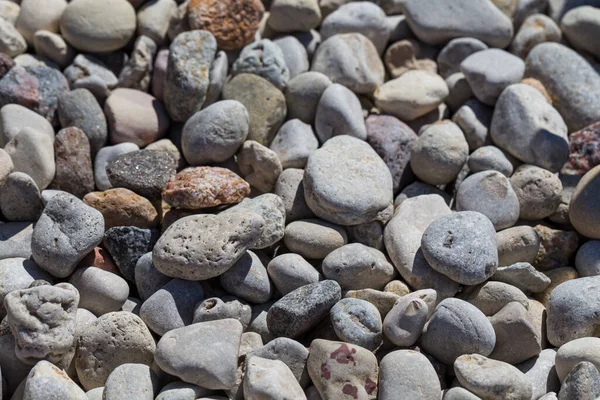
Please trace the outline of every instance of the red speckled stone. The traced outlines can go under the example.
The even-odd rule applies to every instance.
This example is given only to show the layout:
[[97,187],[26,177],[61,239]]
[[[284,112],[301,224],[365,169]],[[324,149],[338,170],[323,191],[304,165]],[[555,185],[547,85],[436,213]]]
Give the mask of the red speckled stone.
[[569,175],[583,175],[596,166],[600,164],[600,122],[596,122],[570,135],[569,140],[569,158],[563,167],[561,173]]

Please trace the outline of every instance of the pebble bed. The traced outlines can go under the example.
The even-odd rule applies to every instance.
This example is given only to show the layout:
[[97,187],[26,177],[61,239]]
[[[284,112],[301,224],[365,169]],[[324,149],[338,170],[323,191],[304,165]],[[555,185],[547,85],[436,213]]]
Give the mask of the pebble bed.
[[600,400],[600,1],[589,0],[0,0],[0,400]]

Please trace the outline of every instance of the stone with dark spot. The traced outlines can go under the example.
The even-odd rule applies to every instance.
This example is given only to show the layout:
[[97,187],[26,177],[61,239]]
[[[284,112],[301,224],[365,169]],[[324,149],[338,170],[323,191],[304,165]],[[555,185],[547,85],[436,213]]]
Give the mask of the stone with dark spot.
[[88,138],[82,130],[76,127],[67,127],[58,132],[55,138],[54,146],[55,150],[56,172],[53,180],[49,188],[68,192],[80,198],[94,190],[95,186],[90,150],[90,146]]
[[110,254],[125,278],[131,282],[135,282],[135,266],[140,257],[152,250],[159,236],[159,232],[154,229],[143,229],[132,226],[120,226],[111,228],[105,232],[103,244]]
[[573,368],[562,384],[558,399],[561,400],[568,400],[572,399],[585,400],[597,399],[600,395],[600,374],[593,363],[586,361],[582,361]]
[[561,173],[569,175],[583,175],[596,166],[600,164],[600,122],[596,122],[576,132],[572,133],[569,137],[569,157],[562,169]]

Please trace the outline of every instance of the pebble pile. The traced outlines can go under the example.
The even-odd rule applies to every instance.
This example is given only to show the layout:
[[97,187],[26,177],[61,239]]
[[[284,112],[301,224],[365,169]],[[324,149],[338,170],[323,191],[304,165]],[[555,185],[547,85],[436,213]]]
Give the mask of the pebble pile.
[[600,400],[600,1],[587,0],[0,0],[0,400]]

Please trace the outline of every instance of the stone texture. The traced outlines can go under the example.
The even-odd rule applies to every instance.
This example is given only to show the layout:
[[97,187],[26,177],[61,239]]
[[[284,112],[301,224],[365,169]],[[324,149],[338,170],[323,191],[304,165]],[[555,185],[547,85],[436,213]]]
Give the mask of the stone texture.
[[237,164],[241,173],[249,184],[263,193],[271,192],[274,188],[277,179],[283,170],[281,163],[276,153],[258,142],[253,140],[247,140],[240,148],[237,154]]
[[379,390],[378,395],[380,400],[392,400],[400,393],[408,399],[438,400],[440,396],[441,386],[436,371],[431,363],[426,356],[416,351],[410,350],[397,350],[386,355],[380,362],[379,381]]
[[159,234],[157,230],[149,229],[143,229],[132,226],[117,226],[107,230],[104,238],[103,245],[109,252],[123,277],[130,281],[134,281],[135,269],[138,260],[145,254],[150,251],[156,242]]
[[83,199],[84,203],[100,211],[104,217],[105,229],[109,229],[116,226],[135,226],[139,228],[157,228],[159,220],[157,211],[149,200],[132,192],[131,190],[123,188],[116,188],[101,192],[89,192]]
[[39,189],[33,180],[29,175],[19,172],[9,174],[2,184],[0,194],[0,209],[4,217],[9,221],[36,221],[39,217],[43,210],[43,206]]
[[577,185],[570,202],[569,211],[569,219],[571,223],[580,234],[593,239],[600,239],[600,232],[597,225],[600,216],[599,209],[593,199],[598,187],[600,183],[600,166],[597,166],[588,172]]
[[90,149],[90,144],[88,138],[81,129],[74,127],[70,127],[61,130],[57,133],[54,144],[54,148],[56,168],[56,172],[50,188],[65,191],[81,198],[93,190],[95,186]]
[[362,140],[366,140],[367,134],[362,112],[360,101],[356,95],[347,88],[339,84],[331,84],[323,93],[318,103],[315,118],[315,130],[317,135],[321,142],[325,142],[333,137],[340,135],[348,135]]
[[53,140],[45,134],[31,128],[26,128],[21,131],[7,143],[4,149],[11,159],[14,166],[14,171],[26,173],[33,179],[40,190],[46,189],[54,178],[56,169]]

